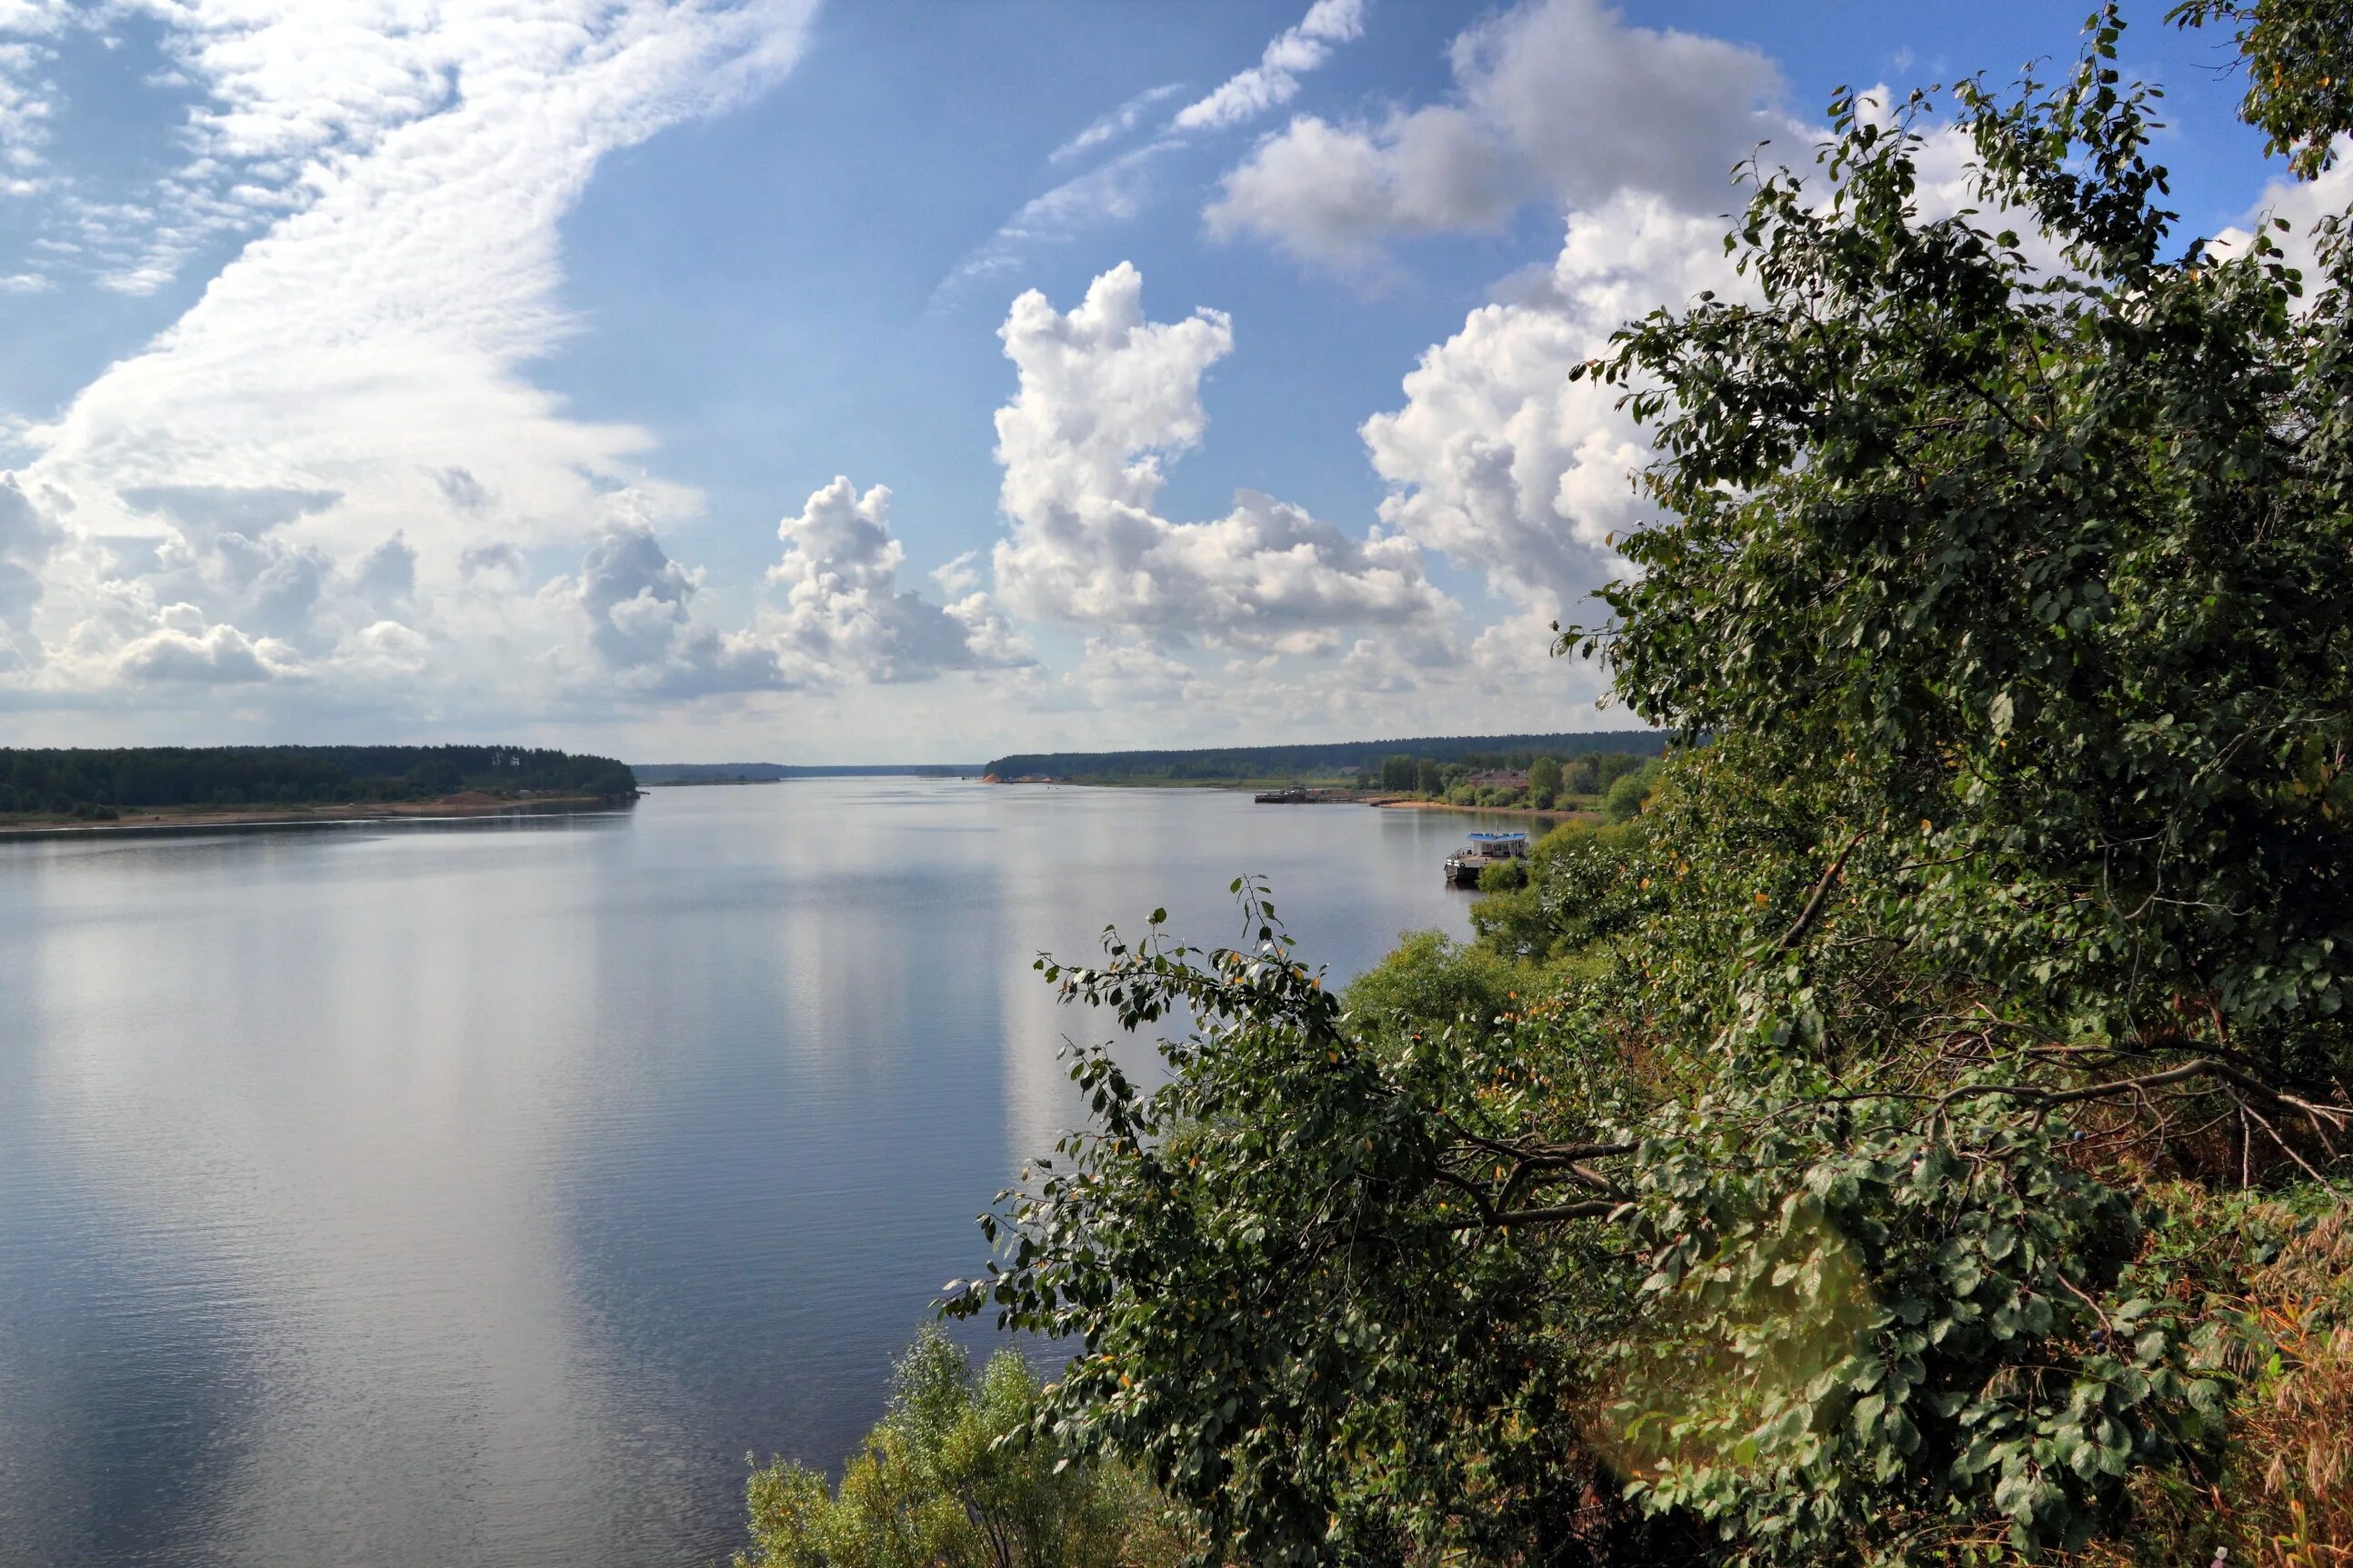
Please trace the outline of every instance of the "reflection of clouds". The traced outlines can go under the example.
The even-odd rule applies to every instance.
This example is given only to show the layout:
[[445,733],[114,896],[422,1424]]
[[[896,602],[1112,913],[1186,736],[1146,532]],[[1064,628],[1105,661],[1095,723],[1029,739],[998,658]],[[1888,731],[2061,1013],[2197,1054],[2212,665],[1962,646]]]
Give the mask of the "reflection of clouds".
[[[174,1357],[169,1379],[143,1377],[173,1334],[145,1313],[91,1310],[93,1302],[129,1300],[161,1284],[219,1292],[227,1287],[198,1238],[160,1237],[111,1205],[92,1180],[105,1174],[56,1167],[40,1157],[55,1121],[42,1086],[50,1063],[23,1047],[35,1039],[71,1039],[69,1000],[53,994],[43,944],[24,938],[16,924],[57,882],[49,857],[30,857],[0,884],[0,1550],[32,1563],[67,1562],[109,1534],[120,1517],[123,1486],[113,1460],[132,1423],[202,1429],[234,1420],[249,1366],[240,1344],[222,1342]],[[217,1444],[184,1449],[173,1471],[176,1522],[147,1535],[153,1547],[166,1554],[214,1513],[235,1483],[236,1451]]]
[[[175,1277],[144,1282],[142,1300],[93,1302],[97,1310],[164,1313],[153,1377],[174,1378],[208,1342],[227,1331],[249,1365],[233,1432],[133,1433],[131,1458],[152,1479],[177,1461],[144,1448],[232,1441],[240,1455],[233,1499],[205,1542],[230,1561],[498,1561],[551,1518],[595,1519],[604,1500],[583,1462],[610,1427],[572,1307],[562,1239],[549,1228],[551,1159],[594,1082],[595,989],[563,943],[533,942],[528,963],[514,950],[538,881],[512,872],[572,844],[520,833],[497,839],[233,842],[55,868],[52,907],[33,910],[44,988],[76,1027],[25,1029],[43,1143],[138,1246],[163,1254]],[[527,1519],[491,1502],[519,1495],[543,1500]],[[444,920],[453,891],[481,926]],[[418,856],[464,861],[419,875]],[[128,935],[143,962],[124,963]]]
[[603,1017],[629,1040],[594,1128],[583,1136],[567,1199],[583,1296],[626,1350],[607,1373],[629,1421],[660,1423],[634,1456],[637,1489],[671,1510],[674,1560],[721,1560],[740,1542],[742,1457],[748,1449],[835,1464],[879,1413],[888,1363],[977,1239],[972,1223],[1007,1165],[994,1109],[998,1070],[984,833],[956,827],[955,810],[893,782],[849,782],[657,792],[632,824],[630,879],[601,914]]
[[[1145,939],[1150,911],[1163,906],[1172,912],[1168,935],[1203,947],[1230,941],[1235,926],[1223,889],[1236,872],[1210,868],[1225,857],[1221,834],[1202,835],[1198,812],[1175,811],[1161,791],[1007,788],[1009,798],[997,812],[1012,848],[1002,858],[1008,904],[999,921],[1006,932],[1005,1058],[1008,1141],[1023,1160],[1044,1154],[1065,1129],[1087,1124],[1086,1107],[1068,1076],[1063,1043],[1112,1044],[1120,1065],[1140,1083],[1152,1084],[1165,1070],[1155,1046],[1160,1037],[1185,1033],[1185,1021],[1172,1016],[1142,1034],[1122,1037],[1114,1011],[1064,1004],[1031,965],[1041,950],[1065,963],[1101,963],[1103,929],[1112,925],[1130,945]],[[1223,793],[1197,792],[1192,804],[1214,811]]]

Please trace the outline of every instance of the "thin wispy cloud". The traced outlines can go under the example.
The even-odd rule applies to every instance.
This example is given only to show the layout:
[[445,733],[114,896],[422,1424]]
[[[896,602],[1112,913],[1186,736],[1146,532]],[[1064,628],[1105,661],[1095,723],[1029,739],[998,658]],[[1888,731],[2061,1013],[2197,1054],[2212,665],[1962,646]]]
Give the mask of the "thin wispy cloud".
[[1234,125],[1290,101],[1301,89],[1300,77],[1323,66],[1335,45],[1355,40],[1364,33],[1365,0],[1317,0],[1300,23],[1268,43],[1259,64],[1234,76],[1208,95],[1180,110],[1171,123],[1178,131],[1209,131]]
[[56,55],[55,41],[76,18],[65,0],[0,0],[0,195],[28,195],[40,189],[46,161],[46,148],[56,110],[56,89],[48,75]]
[[[1083,232],[1137,216],[1149,195],[1148,163],[1205,133],[1230,127],[1290,100],[1301,89],[1301,77],[1324,64],[1335,46],[1362,37],[1366,0],[1316,0],[1301,21],[1267,44],[1258,64],[1229,78],[1207,96],[1181,108],[1154,141],[1060,184],[1029,201],[987,238],[965,255],[934,289],[930,304],[934,312],[956,301],[976,283],[1012,272],[1039,246],[1066,243]],[[1145,122],[1154,109],[1183,89],[1180,82],[1146,89],[1085,127],[1050,154],[1049,163],[1064,165],[1110,145]]]
[[951,305],[977,283],[1016,272],[1038,247],[1069,242],[1092,228],[1134,218],[1144,208],[1151,189],[1150,166],[1155,161],[1181,145],[1181,139],[1164,137],[1121,154],[1032,198],[983,243],[965,254],[934,289],[931,303],[934,310]]
[[1158,104],[1184,89],[1181,82],[1169,82],[1139,92],[1111,111],[1096,120],[1050,153],[1050,163],[1063,163],[1089,153],[1131,133]]

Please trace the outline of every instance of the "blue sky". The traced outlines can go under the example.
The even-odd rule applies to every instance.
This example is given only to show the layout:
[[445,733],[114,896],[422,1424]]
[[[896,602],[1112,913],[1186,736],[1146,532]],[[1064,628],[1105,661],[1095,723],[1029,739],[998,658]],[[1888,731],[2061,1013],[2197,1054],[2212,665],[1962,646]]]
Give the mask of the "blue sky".
[[[1801,157],[1839,83],[1916,85],[2073,56],[2080,17],[2063,5],[1425,5],[1394,0],[1082,4],[761,0],[0,1],[0,725],[14,742],[523,737],[653,758],[976,759],[1003,750],[1606,726],[1591,670],[1546,658],[1544,625],[1621,569],[1605,538],[1639,516],[1625,486],[1641,433],[1560,377],[1625,315],[1717,283],[1728,165],[1757,141]],[[2165,155],[2187,231],[2242,225],[2278,174],[2241,125],[2217,40],[2163,30],[2153,6],[2130,38],[2127,63],[2169,89]],[[1931,142],[1929,204],[1966,199],[1958,147]]]

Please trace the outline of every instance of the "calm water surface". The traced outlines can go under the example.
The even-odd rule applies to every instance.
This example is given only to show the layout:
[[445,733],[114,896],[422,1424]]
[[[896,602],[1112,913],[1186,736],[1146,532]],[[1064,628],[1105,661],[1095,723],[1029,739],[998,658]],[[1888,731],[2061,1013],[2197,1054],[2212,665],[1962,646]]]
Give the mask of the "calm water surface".
[[654,792],[632,812],[597,818],[0,843],[0,1563],[630,1567],[720,1562],[739,1542],[745,1452],[834,1464],[880,1410],[884,1369],[944,1281],[985,1256],[972,1215],[1075,1114],[1057,1046],[1089,1021],[1057,1006],[1029,964],[1039,948],[1085,954],[1101,927],[1166,904],[1187,938],[1233,940],[1232,876],[1263,872],[1308,957],[1352,974],[1416,926],[1465,931],[1468,896],[1442,887],[1439,862],[1474,822],[1457,815],[1254,805],[1237,795],[848,780]]

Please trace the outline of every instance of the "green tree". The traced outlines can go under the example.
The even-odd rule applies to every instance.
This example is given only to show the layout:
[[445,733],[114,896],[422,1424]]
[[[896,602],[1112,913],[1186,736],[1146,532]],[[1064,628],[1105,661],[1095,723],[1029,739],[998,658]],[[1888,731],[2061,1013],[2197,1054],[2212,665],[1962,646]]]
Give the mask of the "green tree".
[[1030,1429],[1039,1401],[1039,1384],[1018,1352],[999,1350],[976,1379],[966,1358],[937,1328],[927,1326],[895,1364],[890,1409],[846,1466],[839,1489],[829,1490],[823,1474],[784,1459],[754,1469],[747,1487],[753,1545],[734,1557],[735,1568],[1139,1568],[1177,1561],[1182,1548],[1152,1492],[1116,1465],[1067,1464]]
[[1603,813],[1610,822],[1620,823],[1631,818],[1641,809],[1643,802],[1657,783],[1659,765],[1652,763],[1620,774],[1608,788],[1602,803]]
[[1540,756],[1530,764],[1528,791],[1531,805],[1540,810],[1550,808],[1561,793],[1563,779],[1561,764],[1557,759],[1550,756]]
[[2266,133],[2266,151],[2287,155],[2294,174],[2313,179],[2334,164],[2337,138],[2353,130],[2353,6],[2343,0],[2188,0],[2168,13],[2168,18],[2186,27],[2229,25],[2249,82],[2241,117]]
[[1513,1008],[1522,987],[1533,987],[1536,977],[1525,966],[1488,948],[1459,945],[1434,931],[1406,932],[1398,948],[1351,983],[1343,997],[1353,1024],[1361,1037],[1409,1041],[1413,1034],[1434,1024],[1440,1027],[1461,1021],[1482,1027]]
[[[1472,907],[1471,919],[1480,947],[1504,958],[1542,963],[1562,960],[1594,946],[1599,934],[1588,916],[1605,902],[1626,864],[1626,839],[1644,828],[1640,821],[1605,829],[1582,819],[1563,824],[1540,837],[1532,847],[1523,886],[1482,897]],[[1526,984],[1531,992],[1542,982],[1533,975]]]
[[1425,795],[1435,797],[1442,795],[1447,788],[1446,772],[1437,762],[1422,758],[1416,763],[1413,787],[1415,791]]
[[[1513,1107],[1569,1092],[1586,1102],[1615,1103],[1624,1079],[1603,1065],[1558,1083],[1531,1020],[1514,1013],[1399,1034],[1372,999],[1398,994],[1395,971],[1366,984],[1357,1018],[1293,957],[1262,888],[1238,882],[1247,924],[1240,946],[1201,954],[1155,934],[1136,946],[1108,937],[1102,965],[1042,967],[1071,999],[1110,1007],[1131,1028],[1182,1014],[1198,1032],[1163,1043],[1170,1070],[1155,1088],[1133,1079],[1108,1047],[1077,1052],[1072,1073],[1097,1111],[1094,1130],[1067,1137],[1038,1183],[984,1222],[1009,1248],[985,1278],[952,1288],[951,1309],[1078,1342],[1079,1351],[1048,1401],[1048,1421],[1078,1448],[1127,1456],[1198,1513],[1209,1561],[1283,1563],[1400,1561],[1414,1545],[1454,1544],[1478,1561],[1572,1562],[1595,1543],[1657,1543],[1633,1509],[1613,1506],[1608,1460],[1584,1436],[1579,1358],[1624,1321],[1632,1296],[1552,1249],[1495,1246],[1469,1160],[1495,1160],[1461,1139],[1510,1134]],[[1450,976],[1440,984],[1436,1006],[1487,1005]],[[1599,1264],[1610,1245],[1599,1234],[1568,1237],[1570,1252]]]

